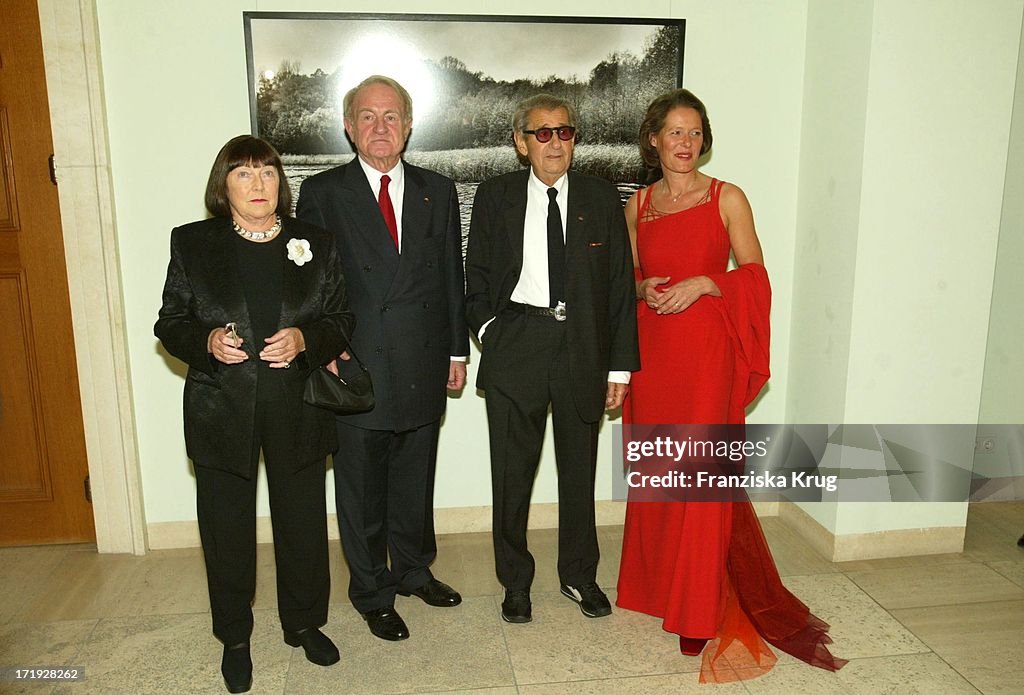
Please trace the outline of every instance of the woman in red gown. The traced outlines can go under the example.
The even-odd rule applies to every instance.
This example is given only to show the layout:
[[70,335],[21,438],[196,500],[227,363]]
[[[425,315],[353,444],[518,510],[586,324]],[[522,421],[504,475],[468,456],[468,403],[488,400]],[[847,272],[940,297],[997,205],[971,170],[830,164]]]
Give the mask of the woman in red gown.
[[[632,197],[625,208],[637,274],[638,320],[642,370],[634,373],[624,413],[630,424],[743,424],[746,408],[768,379],[770,288],[749,202],[739,187],[709,177],[698,170],[698,159],[712,147],[711,129],[703,103],[687,90],[681,88],[658,98],[650,105],[640,131],[641,155],[660,179]],[[756,516],[744,494],[742,501],[651,502],[631,499],[627,505],[617,606],[663,618],[663,629],[679,635],[683,654],[703,654],[700,681],[725,681],[755,677],[771,669],[776,659],[767,642],[813,665],[835,671],[847,662],[829,654],[827,627],[782,585]],[[738,267],[727,270],[730,252]]]

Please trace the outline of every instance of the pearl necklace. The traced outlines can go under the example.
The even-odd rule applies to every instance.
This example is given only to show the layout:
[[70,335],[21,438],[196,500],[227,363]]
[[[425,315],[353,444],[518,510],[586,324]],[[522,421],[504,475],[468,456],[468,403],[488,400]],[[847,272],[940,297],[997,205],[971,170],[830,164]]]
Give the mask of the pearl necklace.
[[276,216],[275,222],[272,227],[265,231],[252,231],[246,230],[240,227],[237,222],[233,220],[233,230],[242,237],[248,240],[258,242],[269,240],[276,236],[280,231],[282,227],[282,221],[280,216]]

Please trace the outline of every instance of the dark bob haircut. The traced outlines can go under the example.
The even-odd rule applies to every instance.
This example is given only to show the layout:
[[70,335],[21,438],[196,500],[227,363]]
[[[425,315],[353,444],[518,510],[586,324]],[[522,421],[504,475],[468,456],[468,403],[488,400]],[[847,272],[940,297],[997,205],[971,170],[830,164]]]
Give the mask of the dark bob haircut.
[[687,89],[678,89],[657,97],[649,106],[639,129],[639,147],[641,156],[646,166],[651,170],[660,174],[661,168],[657,150],[651,143],[651,137],[659,132],[664,127],[668,114],[676,108],[692,108],[700,115],[703,139],[700,155],[704,155],[710,150],[713,141],[711,127],[704,103]]
[[214,217],[232,217],[227,194],[227,176],[233,170],[241,166],[250,166],[254,167],[273,166],[277,171],[279,179],[278,198],[276,212],[283,217],[291,214],[292,196],[279,154],[272,145],[261,139],[251,135],[239,135],[228,141],[220,150],[211,169],[205,192],[205,206]]

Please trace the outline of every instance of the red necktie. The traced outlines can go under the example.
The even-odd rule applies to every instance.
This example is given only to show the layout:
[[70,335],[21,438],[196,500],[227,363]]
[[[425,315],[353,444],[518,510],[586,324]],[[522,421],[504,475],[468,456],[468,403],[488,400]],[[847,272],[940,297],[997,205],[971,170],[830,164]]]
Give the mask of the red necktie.
[[389,176],[383,175],[380,180],[381,184],[378,202],[384,219],[396,248],[399,249],[399,242],[397,222],[393,205],[388,190],[388,185],[391,180]]

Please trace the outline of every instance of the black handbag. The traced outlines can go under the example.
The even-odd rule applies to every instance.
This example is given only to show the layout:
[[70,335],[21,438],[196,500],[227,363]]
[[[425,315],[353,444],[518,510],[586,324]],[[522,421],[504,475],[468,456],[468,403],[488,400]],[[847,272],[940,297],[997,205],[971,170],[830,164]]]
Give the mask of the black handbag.
[[372,380],[369,372],[349,346],[347,350],[359,368],[358,372],[347,378],[343,378],[330,372],[324,365],[312,371],[306,380],[303,398],[304,402],[310,405],[326,409],[340,415],[360,413],[372,410],[375,404]]

